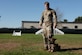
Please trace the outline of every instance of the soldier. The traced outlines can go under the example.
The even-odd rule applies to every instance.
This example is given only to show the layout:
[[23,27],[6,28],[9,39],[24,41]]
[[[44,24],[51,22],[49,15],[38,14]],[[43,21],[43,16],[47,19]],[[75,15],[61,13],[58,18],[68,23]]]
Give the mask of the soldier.
[[52,39],[53,33],[53,26],[55,28],[57,24],[57,16],[55,10],[51,9],[50,6],[49,2],[46,2],[44,3],[45,9],[42,14],[40,22],[39,21],[40,28],[43,28],[43,34],[42,34],[44,41],[44,48],[49,51],[53,52],[54,48],[55,47],[51,47],[51,44],[54,44],[52,40],[53,38]]

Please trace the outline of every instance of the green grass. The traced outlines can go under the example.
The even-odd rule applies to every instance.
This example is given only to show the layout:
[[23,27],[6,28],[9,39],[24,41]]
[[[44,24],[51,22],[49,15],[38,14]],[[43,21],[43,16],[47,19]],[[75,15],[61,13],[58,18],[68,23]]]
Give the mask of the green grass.
[[60,35],[56,35],[53,37],[57,39],[56,42],[57,43],[61,46],[61,51],[57,51],[53,53],[51,53],[47,51],[44,50],[43,45],[43,39],[41,35],[29,34],[22,34],[22,36],[12,36],[12,34],[0,34],[0,55],[82,55],[82,34],[70,34]]

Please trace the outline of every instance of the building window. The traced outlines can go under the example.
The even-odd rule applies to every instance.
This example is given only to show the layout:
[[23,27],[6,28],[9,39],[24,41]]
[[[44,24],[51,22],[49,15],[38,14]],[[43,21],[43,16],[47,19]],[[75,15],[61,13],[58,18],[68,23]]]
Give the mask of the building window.
[[68,27],[64,26],[63,29],[68,29]]
[[31,26],[31,29],[37,29],[33,26]]
[[79,28],[77,27],[79,26],[75,26],[75,29]]

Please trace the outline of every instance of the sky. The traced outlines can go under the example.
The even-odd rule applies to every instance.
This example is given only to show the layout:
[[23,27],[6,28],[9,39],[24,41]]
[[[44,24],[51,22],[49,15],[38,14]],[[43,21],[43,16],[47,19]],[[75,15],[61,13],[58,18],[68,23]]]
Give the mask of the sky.
[[79,16],[82,16],[82,6],[81,8],[82,4],[82,0],[0,0],[0,17],[1,15],[0,20],[0,28],[20,28],[22,25],[22,21],[39,21],[43,10],[45,9],[44,6],[44,2],[47,1],[50,3],[50,8],[54,9],[55,11],[57,8],[59,12],[63,14],[62,16],[62,20],[67,19],[69,23],[70,22],[75,21],[73,20]]

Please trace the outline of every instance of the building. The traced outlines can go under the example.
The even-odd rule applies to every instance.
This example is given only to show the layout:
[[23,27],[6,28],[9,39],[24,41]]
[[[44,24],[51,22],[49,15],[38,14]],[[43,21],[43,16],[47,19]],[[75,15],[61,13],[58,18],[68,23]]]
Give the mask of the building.
[[[59,22],[57,26],[57,28],[62,29],[82,29],[82,23],[69,22]],[[34,30],[34,28],[38,29],[39,27],[39,21],[22,21],[22,28],[29,28],[27,29],[33,28]]]
[[30,29],[31,28],[38,28],[36,29],[40,28],[37,26],[39,26],[38,22],[39,23],[38,21],[22,21],[22,28],[26,28]]

